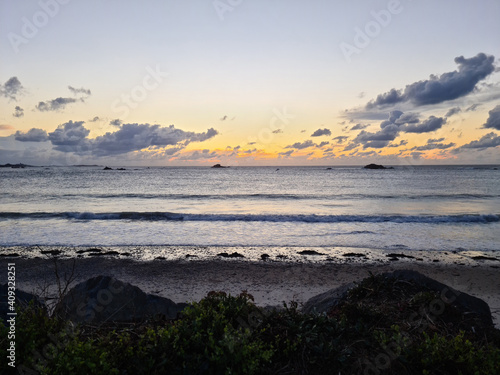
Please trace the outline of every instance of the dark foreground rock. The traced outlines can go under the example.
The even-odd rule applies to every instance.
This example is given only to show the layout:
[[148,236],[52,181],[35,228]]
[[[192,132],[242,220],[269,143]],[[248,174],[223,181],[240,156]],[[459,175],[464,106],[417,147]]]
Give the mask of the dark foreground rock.
[[[30,293],[25,292],[19,289],[15,289],[15,308],[21,307],[25,307],[31,302],[35,304],[35,306],[45,308],[44,303],[36,296]],[[10,305],[8,304],[9,300],[8,288],[8,284],[0,284],[0,321],[2,320],[5,322],[10,317],[6,314],[10,312],[16,312],[9,309]]]
[[[396,300],[395,290],[399,291],[406,288],[404,292],[409,301],[414,301],[415,296],[424,295],[428,292],[432,292],[438,297],[428,302],[427,310],[435,310],[434,313],[438,312],[448,305],[453,307],[455,312],[459,312],[461,317],[466,317],[471,325],[476,324],[483,327],[489,327],[493,326],[492,318],[490,309],[487,303],[480,299],[463,292],[457,291],[449,286],[428,277],[418,272],[410,270],[399,270],[389,273],[385,273],[372,277],[373,284],[380,289],[377,291],[371,286],[365,289],[370,290],[371,287],[374,291],[370,296],[380,301],[382,296],[386,304],[390,304],[389,298]],[[303,307],[303,312],[308,313],[329,313],[338,306],[352,298],[351,291],[355,289],[358,284],[351,283],[313,297],[306,302]],[[384,290],[385,294],[382,291],[377,297],[376,292]],[[446,318],[452,319],[449,313]],[[359,283],[361,285],[369,278]]]
[[176,318],[178,313],[188,304],[182,303],[178,304],[167,298],[147,294],[137,287],[108,276],[98,276],[76,285],[62,300],[56,307],[55,313],[61,317],[77,323],[131,322],[139,321],[158,316],[170,319]]

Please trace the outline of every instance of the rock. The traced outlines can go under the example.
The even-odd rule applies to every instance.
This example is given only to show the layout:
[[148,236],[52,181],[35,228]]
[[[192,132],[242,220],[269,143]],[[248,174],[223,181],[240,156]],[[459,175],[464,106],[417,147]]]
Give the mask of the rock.
[[104,166],[106,167],[102,169],[104,170],[112,170],[114,169],[106,166]]
[[325,254],[317,252],[318,251],[310,250],[306,250],[298,252],[298,254],[303,255],[325,255]]
[[392,254],[387,254],[386,257],[393,258],[407,258],[414,259],[415,257],[408,255],[403,254],[391,253]]
[[375,164],[371,163],[373,164],[369,164],[363,167],[363,168],[368,169],[390,169],[380,165]]
[[[45,311],[45,304],[36,296],[30,293],[25,292],[19,289],[15,289],[15,307],[26,307],[32,300],[35,305],[44,309]],[[0,322],[1,320],[5,321],[11,317],[6,314],[13,311],[8,310],[10,306],[8,303],[8,284],[0,284]]]
[[41,251],[41,254],[45,255],[49,255],[56,256],[61,254],[63,252],[60,250],[43,250],[45,251]]
[[303,313],[326,313],[338,304],[347,297],[347,292],[357,285],[354,283],[348,283],[350,284],[345,284],[337,288],[332,289],[324,293],[315,296],[311,298],[304,304],[302,309]]
[[244,258],[244,256],[243,255],[236,252],[229,254],[226,252],[221,253],[217,254],[218,256],[230,258]]
[[211,167],[212,168],[228,168],[230,167],[224,166],[223,166],[220,164],[216,164]]
[[479,255],[480,256],[473,256],[472,259],[477,260],[485,260],[500,261],[500,259],[494,258],[496,257],[491,257]]
[[55,313],[63,319],[68,319],[76,323],[92,323],[141,321],[156,316],[163,316],[169,319],[175,319],[177,315],[187,305],[182,303],[177,304],[169,299],[144,293],[140,288],[108,276],[97,276],[75,286],[58,304],[55,309]]
[[266,253],[262,254],[261,255],[261,260],[266,261],[270,256]]
[[117,168],[117,170],[123,171],[127,169],[124,168]]
[[343,254],[344,257],[366,257],[366,255],[361,253],[356,253],[351,252]]
[[[388,279],[395,279],[410,283],[421,289],[433,291],[439,294],[443,303],[449,303],[459,310],[465,316],[472,317],[485,326],[492,326],[493,324],[490,308],[487,303],[478,298],[456,290],[438,281],[428,277],[416,271],[410,270],[398,270],[393,272],[379,275],[381,277]],[[303,307],[303,312],[308,313],[316,312],[319,313],[326,313],[336,306],[346,298],[350,289],[354,288],[357,285],[350,283],[313,297],[306,302]]]

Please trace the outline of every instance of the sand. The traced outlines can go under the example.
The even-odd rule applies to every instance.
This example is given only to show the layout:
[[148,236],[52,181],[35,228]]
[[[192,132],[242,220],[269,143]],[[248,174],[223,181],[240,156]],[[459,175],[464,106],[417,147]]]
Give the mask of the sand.
[[[500,329],[500,270],[497,265],[493,265],[487,262],[473,265],[427,262],[418,262],[406,260],[379,262],[306,262],[254,261],[230,259],[201,260],[197,259],[141,261],[108,257],[91,257],[79,259],[57,259],[57,267],[60,276],[69,275],[72,264],[75,262],[75,279],[72,285],[98,275],[109,275],[139,287],[145,292],[169,298],[176,302],[186,302],[199,301],[211,290],[224,291],[235,295],[244,290],[254,296],[256,304],[262,306],[273,306],[292,301],[303,303],[314,296],[344,284],[361,280],[371,273],[376,274],[401,269],[410,269],[418,271],[458,290],[482,299],[489,304],[496,327]],[[37,258],[31,259],[18,258],[14,259],[0,259],[0,265],[7,275],[7,262],[16,263],[16,284],[18,289],[39,294],[48,286],[49,294],[54,295],[56,291],[55,262],[51,259]]]

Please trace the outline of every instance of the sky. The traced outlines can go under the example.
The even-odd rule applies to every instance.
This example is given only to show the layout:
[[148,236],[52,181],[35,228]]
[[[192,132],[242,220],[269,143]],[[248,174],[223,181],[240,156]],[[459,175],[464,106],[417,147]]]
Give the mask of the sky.
[[221,164],[233,166],[260,165],[360,165],[373,162],[391,165],[450,164],[500,164],[500,2],[496,0],[401,0],[377,1],[277,0],[105,0],[0,0],[0,164],[62,165],[91,164],[118,166],[188,166]]

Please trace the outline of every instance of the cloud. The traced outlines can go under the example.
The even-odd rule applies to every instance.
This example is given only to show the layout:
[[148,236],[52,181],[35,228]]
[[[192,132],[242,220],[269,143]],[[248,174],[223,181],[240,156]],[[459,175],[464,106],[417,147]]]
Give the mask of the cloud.
[[56,150],[64,152],[69,152],[76,151],[80,152],[84,150],[88,150],[90,147],[90,142],[87,137],[91,131],[83,127],[84,121],[78,121],[76,122],[70,121],[59,126],[52,133],[48,133],[48,140],[54,145]]
[[220,121],[225,121],[228,117],[229,116],[225,115],[221,118],[220,117]]
[[87,121],[92,122],[96,122],[100,120],[101,119],[97,116],[96,116],[92,119]]
[[440,128],[446,123],[446,119],[441,117],[438,118],[434,116],[430,116],[429,118],[421,123],[415,124],[408,124],[404,126],[403,130],[407,133],[420,133],[431,132],[436,130]]
[[498,130],[500,130],[500,105],[497,105],[496,107],[489,111],[489,116],[486,122],[487,123],[484,123],[482,127],[485,128],[492,128]]
[[480,106],[482,105],[480,104],[474,104],[472,105],[465,110],[467,112],[474,111]]
[[91,94],[91,90],[87,89],[82,88],[84,87],[78,89],[71,86],[68,86],[68,89],[75,95],[83,94],[87,96],[90,96]]
[[0,125],[0,131],[5,130],[11,130],[16,129],[13,126],[9,125]]
[[455,143],[449,143],[447,144],[441,143],[444,139],[445,138],[441,138],[437,139],[428,139],[427,144],[422,146],[414,147],[409,150],[414,151],[412,150],[420,151],[424,151],[436,149],[447,149],[451,147],[455,146]]
[[174,125],[167,127],[161,127],[160,125],[140,124],[135,123],[131,124],[123,124],[120,129],[112,133],[107,133],[92,140],[91,143],[93,153],[98,156],[114,155],[126,153],[143,149],[154,146],[163,147],[177,145],[182,142],[184,146],[192,142],[202,142],[211,138],[218,134],[216,130],[212,128],[203,133],[187,132],[180,129],[176,129]]
[[279,155],[287,157],[291,156],[291,155],[294,151],[295,150],[290,150],[288,151],[279,153]]
[[291,145],[286,146],[285,148],[302,149],[304,149],[310,147],[315,147],[318,145],[316,144],[310,140],[307,140],[303,142],[297,142]]
[[454,107],[449,110],[448,111],[445,115],[445,117],[450,117],[460,112],[461,112],[461,108],[457,107]]
[[369,124],[363,124],[359,123],[357,124],[352,127],[351,127],[350,131],[355,130],[362,130],[368,127],[369,126],[371,125]]
[[400,144],[389,144],[387,147],[395,148],[407,145],[408,143],[408,141],[406,140],[402,140],[398,143]]
[[325,141],[321,142],[318,146],[320,148],[329,144],[329,141]]
[[[15,136],[16,140],[24,142],[40,142],[46,140],[51,142],[55,150],[63,152],[71,152],[81,155],[89,155],[97,157],[119,155],[144,149],[161,149],[167,155],[174,153],[184,148],[189,142],[202,142],[211,138],[218,134],[216,130],[211,128],[201,133],[190,132],[178,129],[173,125],[163,127],[159,125],[141,124],[134,123],[130,124],[123,124],[117,131],[108,133],[93,139],[88,138],[90,130],[84,127],[84,121],[70,121],[59,126],[53,132],[47,133],[40,129],[32,129],[26,133],[17,132]],[[166,149],[162,149],[168,146],[174,146]]]
[[119,119],[113,119],[115,120],[111,120],[109,124],[113,126],[117,126],[118,127],[122,125],[123,123],[123,121]]
[[463,151],[465,149],[483,149],[500,146],[500,136],[496,135],[496,134],[492,132],[485,135],[481,138],[479,140],[475,140],[456,149],[452,151],[456,153]]
[[339,144],[344,142],[345,141],[350,137],[346,136],[336,136],[338,137],[334,137],[333,140],[336,140]]
[[83,101],[83,99],[65,98],[60,97],[55,99],[46,101],[44,102],[39,102],[39,104],[35,108],[42,112],[47,111],[57,111],[62,110],[69,104],[74,103],[78,101]]
[[474,57],[467,59],[462,56],[456,57],[454,61],[458,66],[458,70],[451,72],[443,73],[441,76],[431,75],[429,79],[412,83],[406,86],[404,90],[393,89],[383,94],[378,95],[376,99],[366,104],[366,109],[381,108],[398,104],[398,103],[409,102],[416,106],[420,106],[432,104],[436,104],[462,97],[470,93],[475,89],[478,82],[482,80],[495,71],[494,60],[494,56],[480,53]]
[[5,82],[5,84],[0,84],[0,95],[10,99],[13,100],[17,100],[17,96],[23,93],[24,89],[18,78],[14,76]]
[[254,145],[258,142],[249,142],[246,144],[250,145]]
[[313,137],[325,136],[329,136],[331,135],[331,131],[329,129],[323,128],[325,129],[318,129],[310,136]]
[[48,136],[46,131],[41,129],[35,128],[31,128],[28,132],[24,133],[17,131],[14,136],[15,136],[15,140],[22,142],[44,142],[48,140]]
[[277,129],[271,132],[274,134],[278,134],[283,133],[283,130],[281,129]]
[[308,130],[301,130],[301,133],[304,133]]
[[24,109],[19,106],[17,106],[15,107],[15,111],[12,115],[15,117],[19,118],[24,116]]
[[[362,144],[364,148],[382,148],[387,146],[398,137],[401,132],[408,133],[421,133],[430,132],[441,128],[444,123],[446,123],[446,119],[432,116],[422,122],[419,121],[419,115],[415,113],[405,113],[396,110],[389,113],[389,118],[380,123],[381,130],[377,132],[368,132],[363,129],[343,151],[351,150]],[[390,146],[394,148],[399,146]]]

